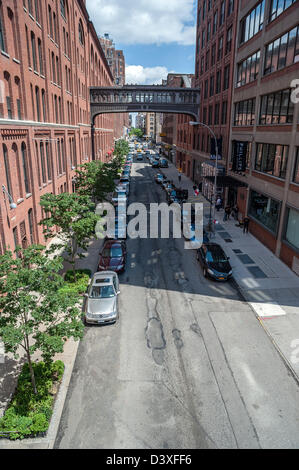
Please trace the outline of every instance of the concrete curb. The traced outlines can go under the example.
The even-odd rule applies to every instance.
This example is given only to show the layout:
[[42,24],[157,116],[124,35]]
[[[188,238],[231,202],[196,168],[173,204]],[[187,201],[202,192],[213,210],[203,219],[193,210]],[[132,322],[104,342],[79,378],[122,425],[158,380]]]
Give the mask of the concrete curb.
[[287,358],[282,351],[267,329],[267,328],[252,306],[249,299],[247,297],[245,292],[240,286],[234,277],[232,279],[234,286],[240,295],[244,302],[246,302],[252,311],[270,340],[281,357],[284,363],[292,375],[295,380],[298,384],[299,386],[299,376],[288,359]]

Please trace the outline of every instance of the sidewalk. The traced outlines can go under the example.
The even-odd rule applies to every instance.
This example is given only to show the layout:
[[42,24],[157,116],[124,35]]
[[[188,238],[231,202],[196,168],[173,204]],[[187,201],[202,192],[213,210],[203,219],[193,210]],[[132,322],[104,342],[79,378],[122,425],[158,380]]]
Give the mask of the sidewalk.
[[[65,370],[62,382],[60,386],[58,394],[55,401],[53,413],[47,435],[43,438],[27,439],[12,441],[2,438],[0,440],[0,449],[52,449],[54,446],[67,394],[68,389],[80,342],[70,339],[65,343],[64,352],[55,356],[55,360],[62,360],[65,365]],[[3,363],[0,362],[0,416],[2,416],[14,393],[22,359],[15,361],[11,355],[6,355]],[[77,269],[91,269],[92,273],[96,272],[99,256],[99,252],[102,246],[103,240],[94,239],[90,241],[88,251],[83,259],[78,259],[77,264]],[[70,268],[65,262],[63,272]],[[56,254],[60,254],[62,250],[58,250]],[[55,239],[51,243],[59,241]],[[35,360],[40,358],[36,355]]]
[[[221,245],[230,259],[234,275],[234,279],[244,300],[248,302],[256,316],[287,364],[299,380],[299,277],[290,269],[266,247],[250,233],[243,235],[243,229],[236,226],[237,222],[233,219],[223,222],[224,210],[216,211],[216,235],[212,240]],[[202,195],[194,197],[192,181],[183,174],[181,188],[189,190],[189,202],[202,202],[204,206],[204,224],[208,224],[210,209],[210,204]],[[170,163],[168,169],[163,169],[163,173],[177,185],[178,181],[178,170]]]

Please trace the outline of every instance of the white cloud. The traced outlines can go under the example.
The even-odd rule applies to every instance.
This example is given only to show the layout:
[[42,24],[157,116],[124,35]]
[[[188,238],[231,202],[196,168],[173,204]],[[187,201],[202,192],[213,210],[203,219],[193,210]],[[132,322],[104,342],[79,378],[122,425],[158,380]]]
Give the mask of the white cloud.
[[110,33],[115,42],[128,45],[133,44],[165,44],[176,43],[182,45],[194,45],[196,26],[195,0],[138,0],[108,0],[87,0],[87,7],[98,34],[102,36],[106,32]]
[[158,84],[162,84],[162,80],[167,78],[168,73],[172,73],[164,66],[148,67],[144,67],[140,65],[127,65],[126,68],[126,84],[141,84],[148,85],[152,84],[156,85]]

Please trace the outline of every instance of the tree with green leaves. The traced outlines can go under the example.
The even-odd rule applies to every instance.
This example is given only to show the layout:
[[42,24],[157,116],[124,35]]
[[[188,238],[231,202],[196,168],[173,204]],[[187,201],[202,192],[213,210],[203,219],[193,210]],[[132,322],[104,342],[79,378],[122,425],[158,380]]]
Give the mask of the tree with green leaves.
[[[58,235],[64,242],[66,252],[68,256],[67,260],[73,267],[74,277],[76,281],[76,257],[83,258],[84,256],[78,252],[80,250],[86,251],[88,247],[88,243],[91,237],[95,235],[95,227],[100,218],[95,212],[95,204],[91,202],[90,197],[86,195],[62,193],[57,195],[50,194],[46,194],[41,197],[40,204],[46,216],[39,224],[43,226],[43,232],[47,240]],[[56,227],[60,228],[58,234],[53,229]]]
[[144,134],[142,130],[139,128],[131,128],[131,130],[129,134],[131,136],[136,136],[138,138],[142,138]]
[[0,256],[0,336],[4,344],[6,352],[13,353],[15,358],[19,358],[18,351],[20,347],[24,350],[29,367],[34,394],[37,394],[36,382],[32,365],[32,357],[34,353],[40,352],[45,362],[51,363],[55,353],[62,353],[66,340],[71,337],[77,340],[83,336],[83,325],[81,319],[81,309],[77,306],[78,296],[71,294],[67,296],[60,290],[66,285],[59,271],[62,267],[62,258],[50,259],[46,254],[46,248],[38,245],[33,245],[25,249],[17,248],[14,254],[9,251]]
[[124,139],[119,139],[119,140],[115,142],[114,154],[117,158],[118,157],[122,158],[129,153],[129,151],[130,151],[128,142]]
[[101,202],[105,200],[107,195],[108,194],[114,191],[115,187],[114,179],[116,179],[114,167],[109,164],[111,163],[104,163],[100,161],[91,161],[80,166],[76,171],[76,192],[82,196],[90,196],[93,201]]

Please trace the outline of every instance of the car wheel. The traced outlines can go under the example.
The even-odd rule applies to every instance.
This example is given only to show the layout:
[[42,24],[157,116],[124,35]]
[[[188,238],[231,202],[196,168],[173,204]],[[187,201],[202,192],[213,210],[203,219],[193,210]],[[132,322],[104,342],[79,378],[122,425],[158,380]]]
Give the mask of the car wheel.
[[207,273],[208,275],[206,268],[203,269],[203,274],[206,279],[207,277]]

